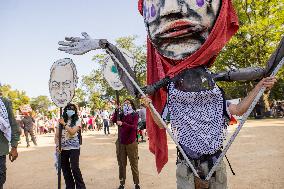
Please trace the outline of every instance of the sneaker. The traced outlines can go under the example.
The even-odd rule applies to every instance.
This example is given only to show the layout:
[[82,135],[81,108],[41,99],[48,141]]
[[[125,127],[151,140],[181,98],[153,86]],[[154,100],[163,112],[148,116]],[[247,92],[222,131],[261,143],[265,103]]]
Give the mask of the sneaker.
[[140,188],[139,184],[136,184],[135,187],[135,189],[140,189]]
[[27,147],[28,148],[31,146],[28,144]]
[[117,188],[120,189],[124,189],[124,185],[121,185]]

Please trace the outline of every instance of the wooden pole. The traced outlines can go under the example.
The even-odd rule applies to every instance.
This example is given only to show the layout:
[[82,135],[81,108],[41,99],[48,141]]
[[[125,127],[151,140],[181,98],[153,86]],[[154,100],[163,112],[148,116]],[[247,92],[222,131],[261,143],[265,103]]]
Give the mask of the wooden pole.
[[[116,97],[116,106],[117,104],[116,115],[117,121],[120,121],[120,109],[119,105],[120,107],[119,96],[119,91],[117,90],[115,91]],[[117,128],[118,139],[119,141],[120,133],[120,128],[118,125]]]
[[[62,134],[62,126],[63,125],[59,124],[59,139],[58,150],[59,148],[58,157],[58,171],[57,169],[58,173],[58,189],[61,189],[61,149],[62,151],[61,147],[62,148],[61,144]],[[62,108],[60,108],[60,119],[62,116]]]

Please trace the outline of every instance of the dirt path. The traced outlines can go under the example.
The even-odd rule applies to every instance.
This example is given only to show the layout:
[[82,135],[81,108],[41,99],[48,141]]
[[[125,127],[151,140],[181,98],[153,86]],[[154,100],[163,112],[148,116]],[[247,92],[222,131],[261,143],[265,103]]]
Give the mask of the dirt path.
[[[284,189],[284,138],[284,119],[276,120],[260,120],[248,121],[235,142],[229,151],[228,156],[235,172],[237,176],[233,176],[228,168],[229,189]],[[38,136],[39,144],[38,148],[32,147],[27,150],[24,146],[25,143],[23,139],[19,149],[19,159],[14,163],[7,163],[8,168],[7,181],[4,187],[6,189],[55,189],[57,182],[56,172],[54,166],[54,148],[52,135]],[[116,139],[115,135],[105,136],[100,133],[89,133],[84,135],[80,161],[82,173],[88,189],[116,189],[118,185],[118,169],[116,159],[114,143]],[[172,189],[176,188],[175,179],[175,164],[176,154],[175,147],[172,141],[169,141],[169,161],[160,175],[157,175],[154,162],[154,156],[148,151],[148,144],[144,143],[139,145],[139,149],[140,159],[139,164],[141,184],[141,188],[146,189]],[[129,164],[128,166],[126,189],[132,189],[133,187],[131,174]],[[116,133],[113,129],[111,133]]]

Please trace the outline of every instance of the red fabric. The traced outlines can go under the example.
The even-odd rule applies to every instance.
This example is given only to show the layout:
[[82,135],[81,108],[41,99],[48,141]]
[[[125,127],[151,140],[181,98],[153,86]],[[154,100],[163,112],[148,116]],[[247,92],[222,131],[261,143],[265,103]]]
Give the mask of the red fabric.
[[[196,67],[203,65],[209,66],[213,64],[217,55],[234,34],[238,31],[238,19],[232,4],[231,0],[223,0],[219,15],[213,28],[208,38],[198,51],[183,60],[177,61],[171,60],[160,55],[148,38],[147,41],[147,85],[152,84],[162,79],[166,76],[173,77],[185,69]],[[155,154],[157,170],[159,173],[168,160],[168,153],[166,132],[165,129],[159,129],[157,125],[154,122],[148,110],[147,113],[147,129],[149,137],[149,148],[151,152]],[[166,91],[160,89],[151,97],[154,107],[161,113],[166,102]],[[143,0],[139,0],[139,10],[142,14],[143,6]]]
[[141,15],[143,15],[143,0],[139,0],[138,3],[138,9]]
[[238,123],[238,122],[234,116],[231,116],[229,123],[229,125],[233,125]]

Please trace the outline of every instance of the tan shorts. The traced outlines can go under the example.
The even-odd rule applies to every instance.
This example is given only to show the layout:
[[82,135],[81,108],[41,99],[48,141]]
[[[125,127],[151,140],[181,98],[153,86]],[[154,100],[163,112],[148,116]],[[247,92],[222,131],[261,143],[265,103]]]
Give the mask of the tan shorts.
[[[194,176],[194,175],[191,170],[186,164],[184,160],[181,160],[177,165],[176,173],[176,177],[177,189],[195,189]],[[209,181],[209,187],[211,189],[227,189],[227,181],[226,166],[224,162],[222,161],[217,167],[215,177],[211,177],[211,178]],[[207,162],[203,163],[201,165],[203,168],[203,166],[208,168],[208,166]]]

